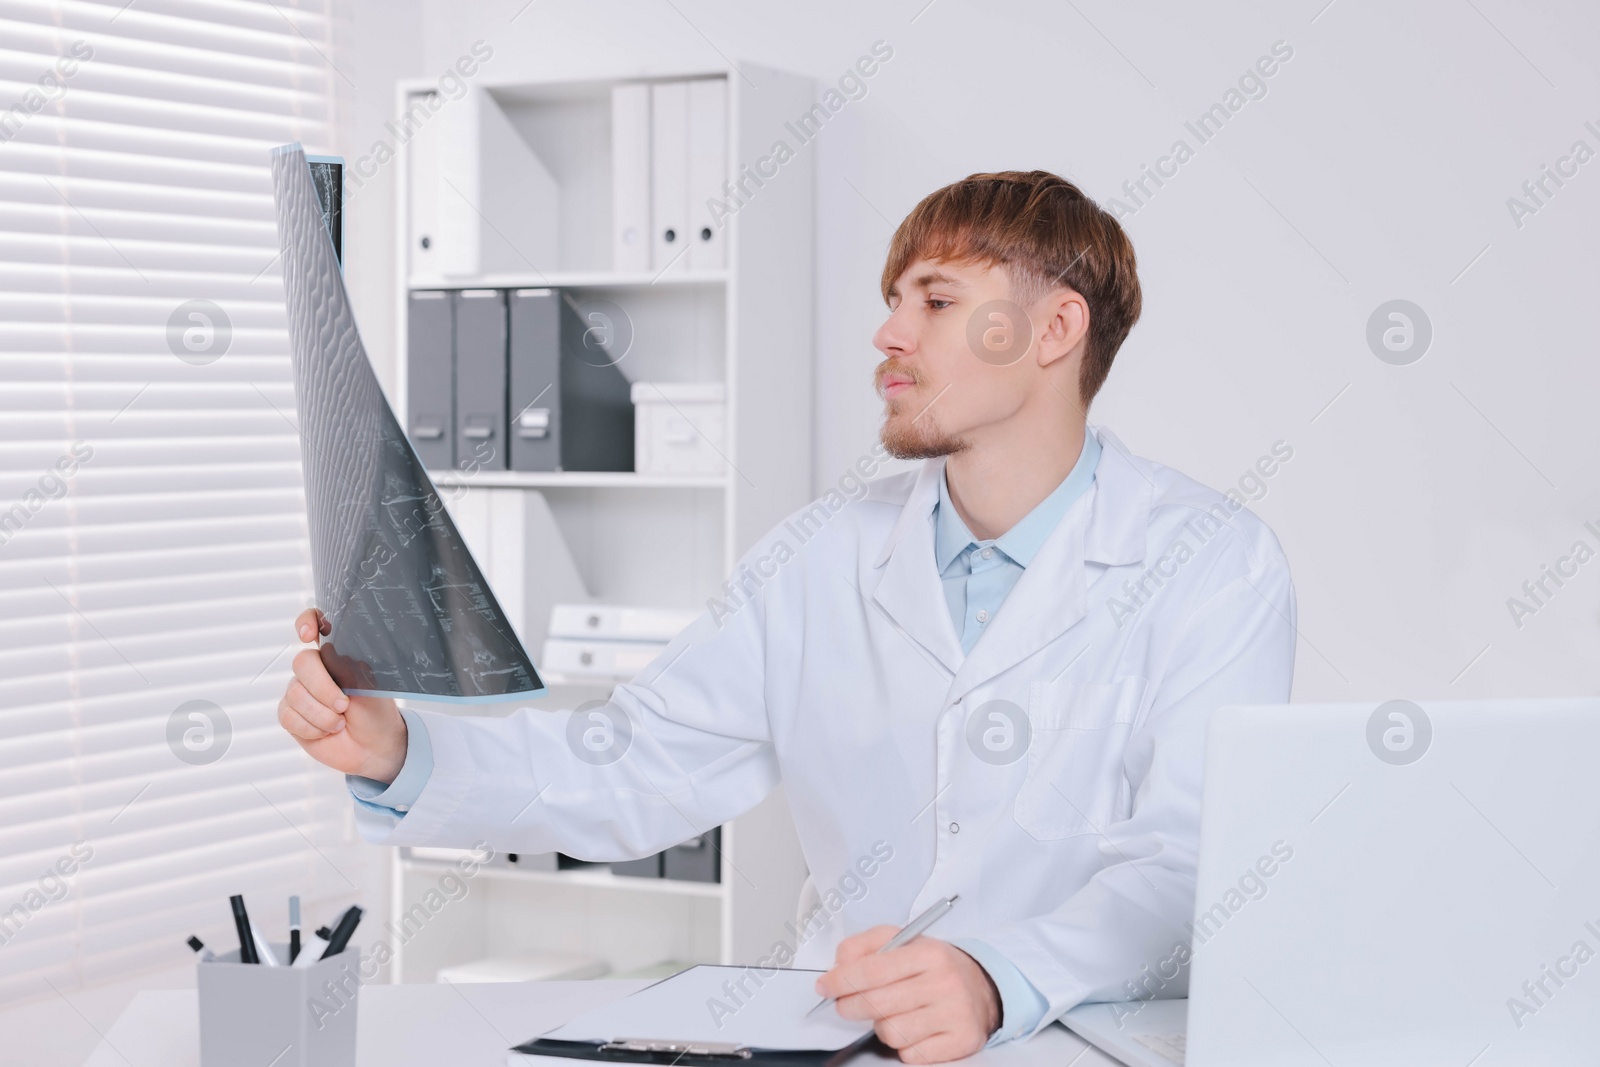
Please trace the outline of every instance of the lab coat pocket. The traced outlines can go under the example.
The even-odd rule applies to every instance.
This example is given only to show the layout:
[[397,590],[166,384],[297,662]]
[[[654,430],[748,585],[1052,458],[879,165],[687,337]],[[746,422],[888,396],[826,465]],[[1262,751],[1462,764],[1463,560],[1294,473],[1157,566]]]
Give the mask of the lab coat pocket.
[[1037,840],[1055,840],[1100,833],[1127,813],[1130,791],[1123,768],[1124,751],[1145,689],[1145,679],[1133,677],[1111,682],[1034,682],[1031,687],[1029,717],[1032,729],[1026,775],[1014,804],[1014,818],[1022,829]]

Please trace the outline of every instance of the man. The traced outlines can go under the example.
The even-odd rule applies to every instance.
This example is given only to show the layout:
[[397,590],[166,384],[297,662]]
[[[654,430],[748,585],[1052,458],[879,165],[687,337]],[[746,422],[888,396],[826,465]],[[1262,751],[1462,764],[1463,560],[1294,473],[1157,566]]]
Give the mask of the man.
[[[873,481],[864,497],[838,510],[796,514],[808,537],[797,549],[782,528],[754,546],[729,585],[741,594],[700,619],[632,682],[618,687],[594,728],[628,734],[621,759],[594,761],[569,742],[569,717],[527,710],[499,720],[397,710],[392,700],[344,697],[312,648],[299,653],[279,720],[316,759],[351,776],[364,835],[387,844],[488,844],[511,853],[559,851],[601,861],[649,855],[749,810],[782,779],[816,886],[871,883],[836,912],[827,910],[795,962],[833,965],[817,984],[847,1018],[868,1019],[905,1062],[942,1062],[1033,1033],[1078,1002],[1148,996],[1193,912],[1204,724],[1220,704],[1286,701],[1292,674],[1295,603],[1287,565],[1272,532],[1236,504],[1165,467],[1129,456],[1109,433],[1087,434],[1085,413],[1141,308],[1133,251],[1116,221],[1065,180],[1044,172],[977,174],[929,195],[897,229],[882,278],[889,315],[875,337],[887,452],[923,461],[918,470]],[[959,893],[960,903],[928,934],[886,955],[875,950],[933,900]],[[296,621],[304,641],[328,624],[312,611]],[[1187,973],[1160,975],[1164,994],[1181,995]]]

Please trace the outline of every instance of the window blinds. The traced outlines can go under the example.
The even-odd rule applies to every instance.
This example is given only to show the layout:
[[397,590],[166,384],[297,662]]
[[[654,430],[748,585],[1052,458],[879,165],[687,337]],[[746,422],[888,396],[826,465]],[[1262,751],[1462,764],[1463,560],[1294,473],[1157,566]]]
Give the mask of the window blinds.
[[289,675],[291,616],[308,602],[310,579],[290,371],[268,166],[268,149],[297,139],[314,151],[331,139],[333,71],[327,0],[115,0],[0,0],[0,604],[0,993],[6,1003],[182,961],[191,932],[226,949],[232,942],[226,896],[242,891],[268,937],[284,938],[286,894],[301,893],[313,927],[355,896],[360,862],[338,776],[317,769],[276,726],[276,701]]

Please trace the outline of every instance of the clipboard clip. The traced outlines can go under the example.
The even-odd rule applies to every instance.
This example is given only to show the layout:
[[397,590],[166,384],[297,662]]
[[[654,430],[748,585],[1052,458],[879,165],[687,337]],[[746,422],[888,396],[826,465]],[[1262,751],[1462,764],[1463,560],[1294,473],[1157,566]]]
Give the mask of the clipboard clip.
[[637,1038],[617,1038],[599,1045],[600,1052],[659,1053],[686,1056],[714,1057],[745,1060],[751,1058],[752,1052],[748,1046],[723,1042],[691,1042]]

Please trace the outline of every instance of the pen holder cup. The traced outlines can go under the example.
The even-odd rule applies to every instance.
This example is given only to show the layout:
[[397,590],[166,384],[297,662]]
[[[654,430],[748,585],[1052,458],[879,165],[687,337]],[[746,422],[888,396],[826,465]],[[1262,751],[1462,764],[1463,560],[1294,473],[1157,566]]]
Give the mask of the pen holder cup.
[[[356,1061],[357,1011],[360,982],[358,947],[351,943],[343,952],[305,967],[240,964],[238,950],[232,950],[208,962],[199,962],[197,977],[202,1067],[353,1067]],[[288,959],[288,945],[271,944],[279,959]]]

